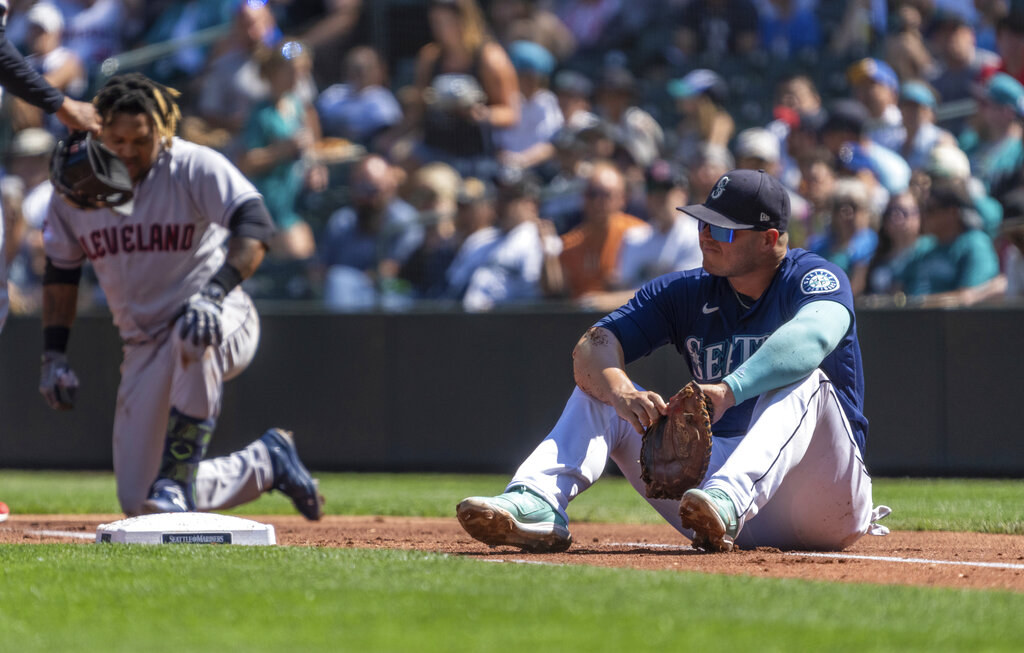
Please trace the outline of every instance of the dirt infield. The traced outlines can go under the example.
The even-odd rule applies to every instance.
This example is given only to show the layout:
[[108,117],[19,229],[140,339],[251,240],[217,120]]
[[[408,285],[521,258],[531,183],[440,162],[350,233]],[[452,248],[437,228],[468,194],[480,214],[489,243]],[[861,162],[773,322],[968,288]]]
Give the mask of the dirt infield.
[[[420,550],[511,563],[521,562],[571,564],[832,581],[990,589],[1024,592],[1024,536],[937,532],[894,532],[884,537],[867,536],[842,553],[825,555],[762,549],[708,555],[688,548],[689,542],[667,525],[573,524],[574,545],[564,554],[525,554],[511,547],[490,548],[468,537],[454,518],[423,518],[331,516],[312,524],[299,517],[255,517],[274,526],[281,545]],[[87,544],[99,524],[120,519],[119,515],[42,516],[14,515],[0,526],[0,543],[73,541]]]

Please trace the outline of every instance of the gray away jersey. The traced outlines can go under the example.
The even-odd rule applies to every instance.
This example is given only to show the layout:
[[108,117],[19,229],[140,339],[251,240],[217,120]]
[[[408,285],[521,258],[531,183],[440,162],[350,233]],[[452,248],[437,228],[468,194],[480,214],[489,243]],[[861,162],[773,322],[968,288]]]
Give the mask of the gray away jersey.
[[254,186],[223,155],[209,148],[176,138],[169,150],[163,148],[146,177],[135,187],[134,205],[129,216],[111,209],[83,210],[71,206],[55,194],[50,205],[44,232],[45,252],[57,268],[78,268],[88,259],[92,264],[122,338],[129,342],[146,342],[168,327],[186,300],[200,289],[222,265],[226,255],[221,247],[228,235],[227,224],[234,210],[246,201],[260,197]]

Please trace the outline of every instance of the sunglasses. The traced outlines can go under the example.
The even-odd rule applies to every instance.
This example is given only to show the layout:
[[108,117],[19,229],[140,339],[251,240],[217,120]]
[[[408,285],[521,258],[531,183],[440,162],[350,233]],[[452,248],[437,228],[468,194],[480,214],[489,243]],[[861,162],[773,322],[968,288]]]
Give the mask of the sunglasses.
[[734,239],[735,231],[732,229],[720,227],[698,219],[698,226],[699,232],[703,232],[705,226],[709,229],[711,237],[716,241],[724,243],[732,243]]
[[584,197],[590,199],[608,199],[611,195],[611,191],[603,188],[590,187],[586,187],[584,191]]

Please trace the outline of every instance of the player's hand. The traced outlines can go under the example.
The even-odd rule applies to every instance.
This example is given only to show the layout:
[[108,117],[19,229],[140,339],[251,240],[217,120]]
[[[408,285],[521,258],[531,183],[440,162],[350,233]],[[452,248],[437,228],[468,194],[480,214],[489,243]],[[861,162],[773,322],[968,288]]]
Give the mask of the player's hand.
[[64,101],[55,114],[59,121],[73,131],[87,131],[97,136],[101,129],[101,123],[98,112],[92,103],[73,100],[66,96]]
[[45,351],[42,357],[39,391],[52,409],[59,410],[69,410],[73,408],[79,383],[78,378],[70,367],[65,353],[54,351]]
[[[712,424],[718,421],[724,414],[727,410],[735,405],[735,398],[730,387],[725,383],[718,383],[714,384],[698,384],[708,400],[710,400],[713,408],[712,415]],[[669,402],[669,410],[672,410],[676,401],[675,395]]]
[[183,342],[191,351],[195,360],[200,359],[207,347],[220,345],[223,340],[223,334],[221,322],[222,305],[225,294],[223,289],[217,284],[211,283],[197,293],[190,297],[185,306],[179,334]]
[[634,390],[614,395],[611,405],[621,418],[630,423],[637,432],[641,434],[656,420],[668,412],[668,406],[659,394],[651,391]]

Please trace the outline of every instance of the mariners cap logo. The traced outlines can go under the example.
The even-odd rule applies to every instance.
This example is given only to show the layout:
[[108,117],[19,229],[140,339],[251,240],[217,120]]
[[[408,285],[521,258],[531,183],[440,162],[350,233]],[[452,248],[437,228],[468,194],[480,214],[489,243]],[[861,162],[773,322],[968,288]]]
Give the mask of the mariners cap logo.
[[818,268],[805,274],[801,281],[801,289],[804,294],[816,294],[833,292],[839,289],[840,285],[838,277],[833,273],[826,269]]
[[714,188],[711,193],[711,198],[717,199],[721,196],[724,191],[726,186],[730,180],[728,176],[722,176],[719,180]]

